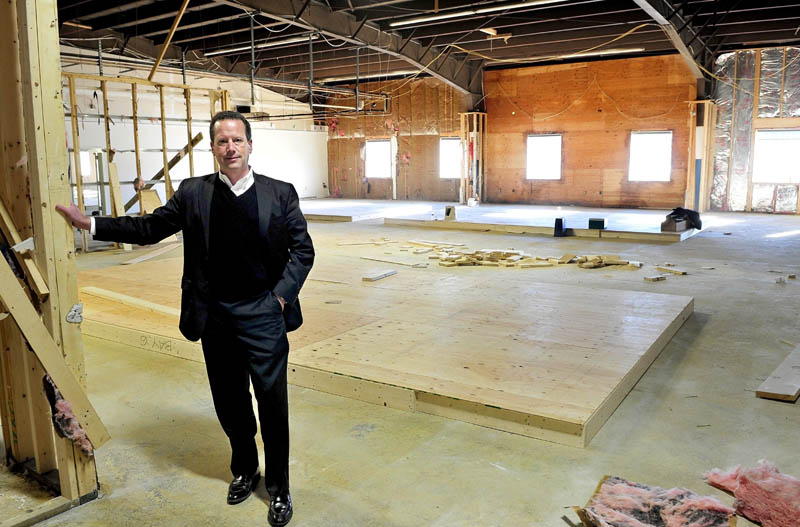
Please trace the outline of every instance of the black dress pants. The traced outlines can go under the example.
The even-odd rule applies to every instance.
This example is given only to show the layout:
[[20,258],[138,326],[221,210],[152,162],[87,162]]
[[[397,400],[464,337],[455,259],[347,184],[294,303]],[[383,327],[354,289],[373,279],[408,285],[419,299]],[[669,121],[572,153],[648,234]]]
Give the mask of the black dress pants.
[[254,473],[259,466],[255,437],[257,428],[249,387],[252,382],[258,408],[259,420],[265,451],[265,464],[264,477],[267,490],[271,496],[289,490],[289,433],[287,383],[286,375],[289,346],[280,303],[270,291],[256,298],[234,302],[216,302],[210,306],[208,320],[202,336],[202,344],[214,406],[220,423],[230,442],[232,452],[230,468],[234,476]]

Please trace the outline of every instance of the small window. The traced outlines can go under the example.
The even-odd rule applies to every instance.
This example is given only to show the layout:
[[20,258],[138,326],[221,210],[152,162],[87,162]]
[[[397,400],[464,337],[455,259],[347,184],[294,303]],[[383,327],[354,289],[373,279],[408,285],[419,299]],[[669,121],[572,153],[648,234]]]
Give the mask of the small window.
[[797,156],[800,151],[800,130],[756,130],[753,164],[753,175],[752,179],[754,183],[791,184],[800,184],[800,166],[797,162]]
[[538,134],[528,136],[527,141],[526,178],[529,180],[561,180],[561,164],[562,136],[555,134]]
[[640,131],[631,133],[628,181],[657,182],[669,182],[671,177],[672,141],[672,131]]
[[440,178],[447,179],[457,179],[461,177],[461,169],[462,157],[461,140],[458,138],[440,138],[439,163],[439,170]]
[[365,164],[365,174],[367,178],[391,178],[391,145],[389,140],[381,140],[377,141],[366,141]]

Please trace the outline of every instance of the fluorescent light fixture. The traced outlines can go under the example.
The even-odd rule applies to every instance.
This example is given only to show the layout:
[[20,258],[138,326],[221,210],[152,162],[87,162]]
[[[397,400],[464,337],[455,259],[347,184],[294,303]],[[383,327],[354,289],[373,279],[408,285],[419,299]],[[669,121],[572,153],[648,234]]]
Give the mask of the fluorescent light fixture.
[[[309,36],[300,36],[281,40],[263,42],[254,45],[253,49],[261,49],[295,43],[307,42],[309,40]],[[249,45],[243,46],[216,50],[206,53],[205,56],[208,57],[227,54],[250,50],[251,46]],[[310,37],[311,40],[316,40],[320,37],[313,33]]]
[[522,57],[504,60],[496,60],[487,62],[487,65],[494,65],[507,64],[510,62],[526,62],[549,61],[596,56],[612,55],[641,52],[646,50],[643,48],[615,48],[611,49],[582,52],[564,55],[559,55],[526,57]]
[[449,13],[441,13],[432,15],[417,17],[390,23],[389,27],[397,27],[432,21],[444,20],[472,15],[488,13],[513,9],[518,9],[535,6],[549,4],[565,2],[567,0],[529,0],[529,1],[475,9],[470,9]]
[[[396,71],[389,71],[377,73],[359,75],[358,80],[383,77],[390,77],[415,74],[419,72],[419,70],[400,70]],[[334,77],[315,79],[315,82],[325,83],[326,82],[355,81],[356,77],[352,75],[348,76]]]

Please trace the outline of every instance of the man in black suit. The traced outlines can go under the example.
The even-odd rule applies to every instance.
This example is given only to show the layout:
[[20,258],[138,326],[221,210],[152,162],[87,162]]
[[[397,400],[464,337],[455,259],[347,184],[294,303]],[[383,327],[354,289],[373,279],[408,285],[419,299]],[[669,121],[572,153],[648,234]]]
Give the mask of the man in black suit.
[[180,330],[191,342],[201,338],[213,401],[221,426],[230,440],[232,481],[229,487],[228,504],[243,502],[257,486],[260,475],[255,435],[257,428],[249,388],[252,380],[265,450],[265,484],[270,495],[269,524],[274,527],[285,526],[294,514],[289,489],[289,428],[286,371],[289,347],[286,333],[300,326],[302,318],[298,294],[312,266],[314,251],[293,185],[254,173],[248,163],[253,141],[249,122],[240,113],[225,111],[214,116],[210,124],[211,148],[220,167],[219,173],[184,180],[170,200],[151,214],[137,217],[89,218],[74,207],[55,206],[75,227],[90,230],[96,239],[148,245],[183,230],[184,252]]

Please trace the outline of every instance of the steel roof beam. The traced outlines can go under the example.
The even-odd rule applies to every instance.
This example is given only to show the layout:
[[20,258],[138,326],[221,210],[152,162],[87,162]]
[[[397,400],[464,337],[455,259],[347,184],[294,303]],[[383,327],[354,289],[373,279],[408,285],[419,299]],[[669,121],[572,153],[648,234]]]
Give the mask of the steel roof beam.
[[[474,72],[461,68],[457,75],[453,75],[459,67],[458,60],[448,56],[445,60],[435,61],[438,54],[435,50],[425,50],[415,41],[406,42],[397,34],[384,31],[369,22],[363,25],[356,36],[355,31],[362,23],[355,16],[341,11],[331,12],[324,6],[312,3],[305,6],[298,0],[241,0],[241,2],[229,2],[230,5],[255,9],[264,15],[279,21],[291,24],[306,30],[318,32],[324,35],[375,50],[390,56],[397,57],[464,92],[480,97],[480,83],[470,82]],[[296,16],[304,8],[301,17]]]
[[[686,43],[689,39],[695,38],[701,47],[705,47],[705,43],[697,35],[690,24],[686,24],[681,15],[673,10],[666,0],[632,0],[638,5],[659,24],[672,42],[676,50],[681,54],[690,70],[697,80],[706,80],[703,73],[694,59],[695,53]],[[675,23],[685,26],[683,31],[679,33]]]

